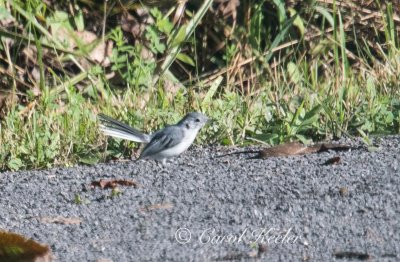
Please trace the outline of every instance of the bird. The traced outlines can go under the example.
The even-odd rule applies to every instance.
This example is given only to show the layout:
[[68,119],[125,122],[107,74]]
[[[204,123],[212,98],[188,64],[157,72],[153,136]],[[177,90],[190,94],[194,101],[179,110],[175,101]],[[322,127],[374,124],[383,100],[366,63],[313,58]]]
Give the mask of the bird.
[[153,133],[147,134],[143,133],[138,130],[107,115],[100,113],[98,117],[100,121],[100,129],[105,135],[141,143],[146,144],[138,159],[153,159],[161,162],[164,167],[168,158],[174,157],[179,155],[186,151],[194,141],[201,128],[210,120],[205,114],[198,112],[191,112],[181,119],[177,124],[168,126]]

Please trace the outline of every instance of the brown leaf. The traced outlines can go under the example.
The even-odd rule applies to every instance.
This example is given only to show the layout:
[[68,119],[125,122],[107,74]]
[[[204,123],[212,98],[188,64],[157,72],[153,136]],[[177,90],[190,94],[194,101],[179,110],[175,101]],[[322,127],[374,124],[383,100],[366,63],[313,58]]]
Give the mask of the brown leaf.
[[166,95],[168,99],[171,103],[176,99],[176,95],[183,87],[180,83],[176,83],[173,81],[166,79],[164,81],[164,88]]
[[112,54],[113,44],[113,42],[109,41],[105,42],[103,42],[99,44],[90,52],[89,57],[94,61],[104,66],[109,66],[111,63],[110,58]]
[[154,24],[154,20],[153,19],[149,14],[147,9],[145,8],[140,8],[136,9],[136,15],[134,16],[126,12],[121,16],[121,19],[120,24],[123,31],[131,33],[134,39],[136,39],[140,38],[145,30],[147,25],[150,24]]
[[179,1],[178,2],[178,7],[177,5],[173,20],[173,24],[175,25],[184,17],[184,13],[186,5],[186,4],[188,0],[181,0]]
[[98,262],[114,262],[112,261],[114,260],[105,258],[101,258],[95,261]]
[[39,219],[41,223],[51,223],[69,225],[77,225],[81,223],[83,221],[79,218],[71,218],[58,216],[56,217],[42,217]]
[[138,183],[132,180],[118,179],[120,180],[106,180],[102,179],[98,181],[93,181],[91,184],[92,187],[99,187],[103,189],[109,188],[113,189],[117,187],[118,185],[125,186],[132,186],[136,188],[138,187]]
[[32,110],[35,106],[36,105],[36,101],[32,101],[34,102],[31,102],[24,108],[19,112],[19,115],[22,116],[28,115],[28,113],[32,111]]
[[40,71],[39,67],[35,65],[30,72],[30,78],[33,83],[36,83],[35,86],[38,86],[37,82],[38,84],[40,81]]
[[0,231],[0,261],[17,262],[17,261],[32,262],[49,262],[53,260],[53,258],[49,246],[41,244],[31,239],[28,239],[21,235],[14,233],[4,231]]
[[324,152],[329,150],[338,151],[346,151],[352,149],[352,147],[348,145],[341,144],[323,143],[322,144],[318,144],[313,146],[314,148],[318,149],[317,153],[322,152]]
[[7,90],[1,90],[0,88],[0,118],[1,118],[6,115],[7,115],[9,108],[13,108],[11,107],[18,101],[18,97],[17,96],[14,92]]
[[302,144],[297,142],[293,142],[259,150],[251,150],[229,153],[217,156],[218,158],[234,154],[245,154],[254,153],[258,154],[254,157],[250,157],[250,159],[265,159],[271,157],[277,157],[297,155],[301,155],[313,153],[318,153],[330,150],[339,151],[348,150],[353,148],[349,146],[341,144],[329,144],[325,143],[308,146]]
[[349,192],[348,193],[348,188],[346,187],[340,187],[339,190],[339,192],[342,197],[347,196]]
[[294,142],[290,143],[284,144],[269,148],[264,149],[260,151],[258,157],[261,158],[277,157],[281,156],[300,155],[309,153],[313,150],[308,147],[300,143]]
[[331,158],[327,160],[324,164],[325,165],[336,165],[340,163],[341,159],[339,156],[337,156],[332,158]]
[[310,146],[306,146],[300,143],[296,142],[291,142],[293,143],[289,143],[261,150],[256,158],[261,158],[263,159],[271,157],[287,156],[294,155],[301,155],[313,153],[317,153],[324,152],[330,150],[339,151],[348,150],[352,148],[348,145],[336,144],[331,144],[323,143]]
[[[109,66],[111,62],[110,60],[111,54],[112,56],[113,43],[112,41],[108,41],[104,42],[103,41],[99,41],[94,48],[90,51],[89,56],[90,60],[97,63],[102,65],[103,66]],[[83,31],[81,32],[75,32],[76,35],[83,44],[90,45],[96,41],[98,41],[98,39],[97,35],[92,32],[88,31]],[[84,60],[86,59],[80,59],[81,64],[82,63],[83,68],[89,68],[91,65]],[[74,45],[76,45],[75,42]]]
[[259,244],[258,248],[258,252],[260,253],[264,253],[267,252],[268,248],[266,244]]
[[351,259],[364,260],[368,260],[372,258],[372,256],[366,253],[356,252],[348,251],[345,251],[341,252],[337,252],[332,255],[338,259]]

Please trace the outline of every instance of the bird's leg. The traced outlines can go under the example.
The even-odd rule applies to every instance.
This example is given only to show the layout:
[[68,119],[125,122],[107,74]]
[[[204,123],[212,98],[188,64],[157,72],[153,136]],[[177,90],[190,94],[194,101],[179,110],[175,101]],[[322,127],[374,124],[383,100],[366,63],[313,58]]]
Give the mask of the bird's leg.
[[166,158],[164,158],[161,160],[161,164],[160,166],[160,162],[158,162],[160,167],[159,175],[161,179],[160,191],[162,196],[161,203],[163,202],[165,198],[165,194],[163,194],[163,192],[165,185],[164,177],[164,173],[167,174],[169,173],[167,167],[167,163]]
[[162,174],[161,177],[162,175],[161,180],[162,178],[161,185],[161,194],[162,196],[161,201],[161,205],[164,201],[165,197],[164,191],[163,193],[165,185],[164,182],[164,177]]
[[167,162],[165,158],[161,160],[161,165],[159,161],[158,163],[158,167],[159,165],[160,170],[159,172],[161,173],[166,172],[164,173],[169,173],[167,167]]

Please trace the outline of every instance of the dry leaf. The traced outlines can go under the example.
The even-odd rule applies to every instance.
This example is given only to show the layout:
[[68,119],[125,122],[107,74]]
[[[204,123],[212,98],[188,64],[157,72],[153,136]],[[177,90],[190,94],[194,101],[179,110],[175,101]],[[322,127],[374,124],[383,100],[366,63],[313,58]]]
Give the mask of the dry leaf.
[[13,92],[9,90],[1,90],[0,88],[0,118],[8,114],[8,109],[12,107],[18,100],[18,99],[17,95]]
[[97,187],[99,187],[103,189],[109,188],[113,189],[117,187],[118,185],[125,186],[132,186],[136,188],[138,187],[138,183],[132,180],[126,180],[122,179],[118,180],[106,180],[102,179],[98,181],[93,181],[91,184],[92,188]]
[[79,218],[72,218],[57,216],[59,217],[42,217],[39,219],[41,223],[53,223],[58,224],[73,225],[77,225],[81,223],[83,221]]
[[101,259],[96,260],[96,262],[113,262],[113,260],[104,258],[99,258]]
[[301,155],[313,153],[317,153],[324,152],[330,150],[339,151],[348,150],[352,148],[351,146],[340,144],[329,144],[325,143],[308,146],[302,144],[297,142],[293,142],[259,150],[251,150],[235,152],[222,155],[216,157],[221,157],[234,154],[241,154],[254,153],[258,154],[254,157],[249,158],[251,159],[255,159],[259,158],[263,159],[271,157],[280,157],[296,155]]
[[352,149],[352,147],[348,145],[341,144],[323,143],[322,144],[318,144],[311,147],[314,147],[315,149],[319,149],[315,152],[324,152],[329,150],[338,151],[346,151]]
[[4,231],[0,231],[0,261],[15,262],[49,262],[53,260],[53,258],[49,246],[41,244],[31,239],[28,239],[18,234]]
[[366,253],[356,252],[348,251],[344,251],[342,252],[338,252],[334,253],[334,257],[335,257],[338,259],[349,259],[364,260],[368,260],[372,258],[372,256]]
[[32,110],[36,104],[36,101],[32,101],[34,102],[31,102],[20,111],[19,114],[20,116],[24,116],[28,115],[28,113],[32,111]]
[[147,10],[144,8],[139,8],[137,9],[136,10],[136,17],[135,17],[130,14],[126,12],[121,16],[121,20],[120,23],[122,30],[126,32],[130,32],[133,36],[135,40],[136,39],[140,38],[145,30],[147,25],[150,24],[154,24],[154,22],[153,18],[149,15]]
[[336,165],[340,163],[341,159],[339,156],[337,156],[332,158],[331,158],[327,160],[324,164],[325,165]]
[[342,188],[339,188],[339,192],[342,197],[349,195],[348,194],[348,188],[344,187],[340,187]]
[[328,144],[326,143],[313,145],[311,146],[306,146],[300,143],[294,142],[293,143],[289,143],[261,150],[256,158],[260,158],[265,159],[265,158],[282,156],[299,155],[324,152],[330,150],[338,151],[347,150],[351,149],[351,147],[347,145],[337,144]]
[[[102,65],[103,66],[108,66],[111,64],[110,57],[112,55],[113,43],[112,41],[108,41],[104,42],[101,41],[90,51],[89,56],[90,60],[97,63]],[[88,31],[83,31],[81,32],[75,32],[76,35],[82,43],[86,45],[90,45],[96,41],[98,40],[98,36],[92,32]],[[81,61],[80,62],[85,69],[90,68],[91,64],[86,61],[87,60],[83,58],[79,60]],[[75,42],[73,46],[76,46]]]
[[260,158],[277,157],[282,156],[299,155],[308,153],[309,150],[308,147],[296,142],[292,142],[294,143],[289,143],[269,148],[264,149],[260,151],[258,157]]
[[178,3],[178,7],[177,5],[176,9],[172,23],[175,25],[184,17],[184,13],[186,6],[186,4],[188,0],[179,0]]

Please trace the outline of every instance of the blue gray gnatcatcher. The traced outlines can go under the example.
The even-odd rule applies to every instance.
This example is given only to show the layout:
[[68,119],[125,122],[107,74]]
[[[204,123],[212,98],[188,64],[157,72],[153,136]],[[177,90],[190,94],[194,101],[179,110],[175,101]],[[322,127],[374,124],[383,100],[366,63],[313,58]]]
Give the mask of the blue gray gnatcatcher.
[[192,144],[200,129],[206,124],[209,119],[206,115],[198,112],[193,112],[188,114],[181,120],[177,124],[168,126],[151,134],[145,134],[135,129],[104,114],[99,114],[100,126],[100,130],[106,135],[110,136],[147,144],[141,153],[139,159],[148,158],[154,159],[162,162],[162,165],[165,166],[167,158],[173,157],[181,154]]

